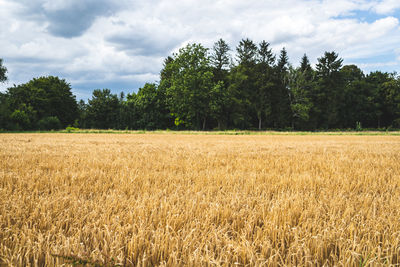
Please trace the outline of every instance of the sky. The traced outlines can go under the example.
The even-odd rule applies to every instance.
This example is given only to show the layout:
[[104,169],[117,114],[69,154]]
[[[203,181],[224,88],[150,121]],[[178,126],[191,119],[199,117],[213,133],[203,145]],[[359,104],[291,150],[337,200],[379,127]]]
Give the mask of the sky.
[[230,45],[233,52],[241,39],[249,38],[258,43],[264,40],[270,43],[276,55],[284,46],[287,50],[290,62],[296,67],[305,52],[313,64],[327,51],[336,51],[344,60],[344,64],[355,64],[367,73],[376,70],[400,73],[400,0],[245,0],[68,0],[0,0],[0,57],[7,68],[9,81],[0,85],[0,91],[4,91],[15,84],[25,83],[36,77],[52,75],[65,79],[70,84],[77,99],[89,99],[94,89],[110,88],[115,94],[123,91],[127,93],[135,92],[147,82],[157,82],[165,58],[189,43],[200,43],[209,48],[221,37]]

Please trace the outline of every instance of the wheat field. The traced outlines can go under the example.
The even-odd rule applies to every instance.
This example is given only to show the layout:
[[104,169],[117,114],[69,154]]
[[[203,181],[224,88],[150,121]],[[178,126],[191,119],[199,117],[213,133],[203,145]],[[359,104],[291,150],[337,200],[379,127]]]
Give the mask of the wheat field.
[[65,266],[76,265],[99,266],[352,266],[391,266],[400,264],[400,136],[243,136],[156,134],[0,134],[0,265],[13,266]]

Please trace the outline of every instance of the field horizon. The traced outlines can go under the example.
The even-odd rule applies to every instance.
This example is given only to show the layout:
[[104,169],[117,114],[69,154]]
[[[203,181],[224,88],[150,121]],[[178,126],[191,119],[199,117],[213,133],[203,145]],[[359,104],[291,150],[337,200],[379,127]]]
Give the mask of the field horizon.
[[355,130],[336,130],[306,131],[264,130],[204,130],[206,131],[198,130],[125,130],[103,129],[92,129],[68,128],[60,130],[41,131],[37,130],[33,131],[0,131],[0,134],[35,134],[33,133],[46,134],[48,133],[53,134],[63,133],[76,134],[162,134],[185,135],[290,135],[334,135],[340,136],[344,135],[355,136],[400,136],[400,130],[363,130],[359,131]]

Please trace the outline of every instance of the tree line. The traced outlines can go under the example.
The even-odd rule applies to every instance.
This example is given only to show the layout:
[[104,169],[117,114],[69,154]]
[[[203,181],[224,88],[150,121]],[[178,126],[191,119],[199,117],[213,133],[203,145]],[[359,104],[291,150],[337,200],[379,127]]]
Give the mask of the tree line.
[[[199,44],[189,44],[165,59],[159,81],[155,83],[147,83],[136,92],[115,94],[108,89],[95,89],[88,101],[77,101],[71,90],[71,86],[64,80],[54,76],[35,78],[27,83],[11,87],[4,93],[0,93],[0,129],[10,130],[57,129],[72,126],[82,128],[111,129],[192,129],[198,130],[215,129],[281,129],[304,130],[364,128],[400,128],[400,78],[397,74],[377,71],[366,74],[356,65],[343,65],[343,60],[334,52],[326,52],[319,59],[314,69],[305,54],[296,68],[289,61],[287,52],[284,47],[278,55],[274,54],[268,42],[263,41],[258,44],[249,39],[242,39],[236,48],[234,53],[226,42],[220,38],[210,50]],[[6,69],[0,60],[0,82],[6,80]]]

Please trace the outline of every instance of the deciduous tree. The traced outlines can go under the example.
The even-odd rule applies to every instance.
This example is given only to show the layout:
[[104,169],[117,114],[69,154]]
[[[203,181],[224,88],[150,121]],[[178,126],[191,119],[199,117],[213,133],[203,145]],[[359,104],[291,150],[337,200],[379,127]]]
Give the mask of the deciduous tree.
[[174,116],[177,125],[182,123],[190,128],[202,129],[206,129],[206,122],[210,112],[210,97],[213,86],[213,75],[208,54],[208,50],[199,44],[189,44],[185,47],[180,49],[178,53],[174,55],[173,61],[169,65],[171,73],[171,86],[167,88],[168,102],[169,107]]
[[72,125],[78,117],[78,108],[75,95],[73,95],[70,84],[63,79],[53,76],[49,76],[47,77],[43,77],[35,78],[25,84],[23,84],[9,88],[6,93],[9,98],[10,106],[12,110],[23,110],[22,106],[31,107],[35,113],[36,119],[31,122],[31,126],[35,129],[37,120],[40,120],[46,117],[57,117],[60,121],[62,128],[70,124]]
[[109,89],[97,89],[93,91],[92,98],[88,100],[87,110],[87,114],[90,127],[100,129],[108,129],[117,128],[118,122],[120,104],[117,94],[112,94]]

